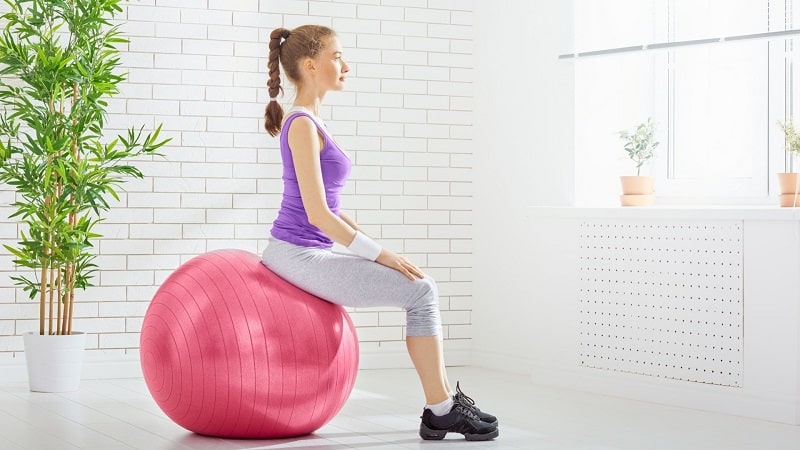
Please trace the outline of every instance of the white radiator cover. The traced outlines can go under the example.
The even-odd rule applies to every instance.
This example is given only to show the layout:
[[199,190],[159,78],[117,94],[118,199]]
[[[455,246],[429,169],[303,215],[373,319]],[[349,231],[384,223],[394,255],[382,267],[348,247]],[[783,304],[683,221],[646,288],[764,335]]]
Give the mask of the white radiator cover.
[[800,208],[756,207],[679,207],[659,206],[647,208],[599,208],[535,207],[515,216],[513,211],[496,211],[495,217],[504,217],[504,230],[491,243],[476,242],[474,324],[472,364],[529,374],[533,383],[677,406],[713,411],[800,425]]
[[742,225],[740,221],[663,221],[595,219],[582,221],[579,226],[578,243],[579,364],[583,366],[667,378],[735,387],[741,386],[743,370],[743,280]]

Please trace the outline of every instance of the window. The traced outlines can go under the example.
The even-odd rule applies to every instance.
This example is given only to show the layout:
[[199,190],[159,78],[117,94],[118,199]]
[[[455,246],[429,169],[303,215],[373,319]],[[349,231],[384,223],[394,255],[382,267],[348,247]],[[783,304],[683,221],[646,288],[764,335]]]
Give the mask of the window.
[[792,116],[795,77],[792,66],[794,32],[792,0],[751,0],[743,3],[723,0],[617,0],[611,1],[575,0],[575,55],[561,55],[575,64],[576,92],[576,198],[578,203],[599,204],[619,191],[611,174],[632,174],[632,164],[626,160],[617,134],[652,116],[657,125],[659,145],[657,155],[649,169],[656,178],[656,191],[660,198],[688,201],[767,202],[775,183],[775,172],[785,171],[787,163],[783,149],[783,136],[775,122]]

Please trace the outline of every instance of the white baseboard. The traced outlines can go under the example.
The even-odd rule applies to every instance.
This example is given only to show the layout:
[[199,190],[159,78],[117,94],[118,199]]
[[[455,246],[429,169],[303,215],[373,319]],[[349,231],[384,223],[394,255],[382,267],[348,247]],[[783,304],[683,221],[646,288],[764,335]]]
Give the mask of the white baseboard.
[[[142,372],[138,355],[122,357],[118,355],[100,355],[94,356],[89,353],[85,358],[81,376],[81,380],[125,378],[142,377]],[[359,369],[382,369],[413,368],[407,353],[403,351],[370,350],[360,352]],[[27,370],[23,352],[20,357],[7,362],[0,362],[0,384],[19,383],[27,382]],[[468,365],[470,360],[470,352],[465,349],[447,350],[447,366],[459,366]]]
[[24,358],[14,358],[13,360],[0,362],[0,384],[5,384],[23,382],[27,382],[27,372]]
[[[123,378],[142,377],[141,367],[138,356],[122,357],[116,355],[98,357],[86,356],[82,366],[81,375],[82,380]],[[14,383],[27,382],[27,369],[24,354],[10,362],[4,362],[0,363],[0,383]]]

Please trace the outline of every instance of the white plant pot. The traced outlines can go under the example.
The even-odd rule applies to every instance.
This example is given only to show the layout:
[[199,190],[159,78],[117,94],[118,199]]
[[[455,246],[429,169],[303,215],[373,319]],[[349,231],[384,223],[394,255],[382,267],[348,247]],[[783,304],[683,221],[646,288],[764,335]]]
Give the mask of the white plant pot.
[[30,390],[36,392],[66,392],[75,391],[79,389],[82,366],[86,343],[86,334],[74,331],[72,335],[41,335],[36,332],[23,333],[24,347]]

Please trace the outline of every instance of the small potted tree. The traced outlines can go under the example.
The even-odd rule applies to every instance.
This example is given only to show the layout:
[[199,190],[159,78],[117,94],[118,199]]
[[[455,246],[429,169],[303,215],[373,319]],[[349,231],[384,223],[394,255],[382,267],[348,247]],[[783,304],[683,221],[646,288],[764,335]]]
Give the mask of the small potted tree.
[[115,139],[108,139],[104,134],[109,96],[115,95],[125,76],[119,73],[119,46],[127,42],[110,22],[115,13],[122,11],[119,0],[4,0],[10,10],[1,17],[5,25],[0,38],[0,182],[16,191],[11,217],[20,222],[19,241],[16,246],[6,245],[20,271],[12,279],[30,298],[38,300],[39,330],[22,333],[31,391],[53,392],[78,390],[81,364],[86,342],[85,336],[72,328],[75,290],[88,287],[95,272],[93,242],[101,236],[93,230],[109,207],[108,200],[118,198],[116,191],[127,178],[140,178],[144,175],[126,160],[143,155],[153,155],[167,140],[159,140],[160,126],[150,134],[134,127]]
[[787,154],[787,164],[791,172],[782,172],[777,174],[780,190],[779,201],[780,207],[795,207],[800,206],[800,182],[800,178],[796,172],[794,172],[797,161],[797,156],[800,155],[800,136],[791,121],[782,122],[778,121],[778,125],[784,133],[785,139],[785,150]]
[[621,176],[620,179],[622,187],[621,206],[645,206],[654,204],[654,196],[653,192],[654,180],[653,176],[641,176],[641,167],[652,158],[659,143],[655,139],[655,127],[651,117],[645,122],[641,123],[632,129],[619,132],[619,137],[624,141],[624,149],[630,159],[635,163],[636,175],[632,176]]

